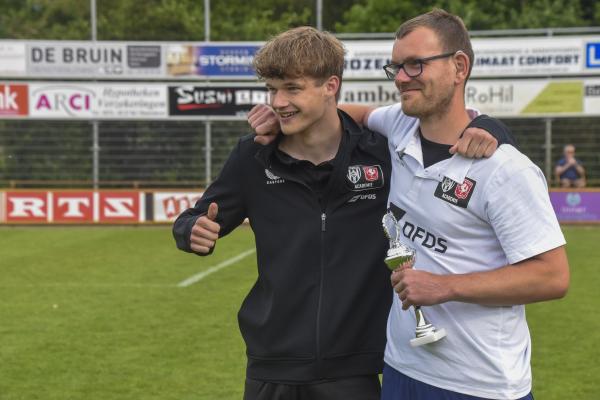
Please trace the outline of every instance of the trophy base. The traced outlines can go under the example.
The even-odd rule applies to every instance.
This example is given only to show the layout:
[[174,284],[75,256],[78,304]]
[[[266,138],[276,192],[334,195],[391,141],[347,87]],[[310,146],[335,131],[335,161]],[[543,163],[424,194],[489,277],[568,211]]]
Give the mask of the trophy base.
[[426,344],[435,342],[441,339],[446,336],[446,332],[444,328],[433,331],[432,333],[419,337],[410,340],[411,347],[417,347]]

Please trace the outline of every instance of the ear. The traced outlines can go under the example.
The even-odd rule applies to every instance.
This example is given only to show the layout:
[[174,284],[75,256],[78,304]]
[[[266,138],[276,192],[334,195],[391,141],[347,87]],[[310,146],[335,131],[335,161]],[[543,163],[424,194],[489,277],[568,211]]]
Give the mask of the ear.
[[325,92],[326,96],[330,96],[335,97],[339,89],[341,84],[341,80],[338,76],[332,75],[326,80],[324,84]]
[[456,83],[464,83],[467,78],[470,66],[470,62],[468,57],[463,51],[458,51],[454,57],[454,61],[456,69]]

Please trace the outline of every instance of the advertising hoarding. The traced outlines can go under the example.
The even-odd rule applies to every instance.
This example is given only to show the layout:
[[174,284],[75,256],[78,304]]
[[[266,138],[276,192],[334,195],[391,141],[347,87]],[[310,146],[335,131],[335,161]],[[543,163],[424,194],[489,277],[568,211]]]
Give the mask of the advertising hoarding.
[[172,44],[166,46],[166,60],[167,64],[166,69],[168,77],[227,77],[231,78],[238,77],[248,77],[253,78],[255,74],[252,66],[252,62],[255,54],[259,48],[259,44],[237,45],[233,44],[211,45],[204,44],[200,45],[188,44],[182,44],[180,45]]
[[[498,117],[506,117],[569,116],[600,115],[600,79],[566,79],[560,80],[538,79],[504,80],[470,80],[467,84],[465,94],[465,101],[468,106],[479,110],[480,112]],[[347,82],[343,84],[339,103],[356,103],[374,106],[388,105],[401,101],[399,93],[392,81],[386,82]]]
[[268,97],[268,92],[264,86],[248,87],[233,86],[213,87],[204,87],[196,86],[180,85],[178,86],[169,86],[169,115],[174,116],[243,116],[255,105],[267,103]]
[[46,83],[29,83],[30,103],[30,116],[34,118],[51,119],[57,118],[62,119],[81,118],[86,119],[161,119],[168,117],[166,84],[111,84],[76,82],[48,82]]
[[595,223],[600,222],[600,191],[550,191],[550,198],[557,217],[560,222],[575,222],[580,223],[593,222]]
[[[36,41],[0,40],[0,77],[115,79],[139,80],[146,79],[178,80],[183,79],[256,80],[252,65],[253,58],[263,42],[187,42],[179,43],[84,41]],[[471,39],[475,55],[472,77],[477,78],[572,76],[600,75],[600,35],[584,35],[580,36],[478,38]],[[344,77],[348,80],[384,80],[383,66],[391,61],[393,35],[387,40],[343,40],[347,51],[345,63]]]
[[[196,120],[222,120],[244,119],[247,113],[254,105],[268,103],[268,93],[263,84],[242,84],[232,85],[220,84],[194,85],[166,83],[98,83],[76,82],[0,82],[0,119],[15,118],[48,119],[119,120],[185,119]],[[570,79],[469,80],[465,94],[466,104],[487,114],[499,117],[582,116],[600,116],[600,78]],[[392,81],[348,81],[342,85],[340,103],[355,103],[376,106],[387,105],[400,102],[400,94]]]
[[145,197],[143,192],[135,191],[80,191],[58,190],[49,191],[41,190],[7,191],[0,198],[3,204],[2,208],[5,212],[4,222],[12,224],[31,223],[37,224],[54,223],[99,223],[122,224],[140,223],[146,221],[145,214]]
[[156,222],[173,222],[179,214],[188,208],[193,207],[203,194],[203,192],[155,192],[153,195],[153,220]]
[[33,77],[103,78],[110,79],[132,78],[141,79],[163,75],[162,45],[151,44],[129,44],[125,42],[116,42],[54,41],[50,42],[40,41],[27,43],[27,75]]
[[21,116],[25,116],[29,115],[29,106],[28,108],[29,101],[28,86],[25,84],[10,84],[6,83],[4,84],[0,83],[0,117]]
[[23,77],[27,75],[26,52],[26,46],[24,42],[0,41],[0,76],[15,77]]

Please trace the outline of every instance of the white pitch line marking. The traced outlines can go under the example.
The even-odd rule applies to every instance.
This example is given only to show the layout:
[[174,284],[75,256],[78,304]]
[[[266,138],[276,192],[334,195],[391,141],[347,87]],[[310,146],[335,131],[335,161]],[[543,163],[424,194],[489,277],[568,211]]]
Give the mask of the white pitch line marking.
[[229,266],[252,254],[257,250],[251,249],[241,253],[236,256],[222,262],[204,271],[190,277],[181,282],[176,286],[180,287],[185,287],[189,286],[198,282],[207,276],[211,274]]

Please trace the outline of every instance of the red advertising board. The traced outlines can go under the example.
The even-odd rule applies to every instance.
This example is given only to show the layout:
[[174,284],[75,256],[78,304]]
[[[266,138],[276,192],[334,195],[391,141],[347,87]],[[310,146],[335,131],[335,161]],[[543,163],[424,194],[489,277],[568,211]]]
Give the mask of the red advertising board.
[[135,191],[7,191],[0,198],[3,204],[0,208],[0,211],[4,210],[5,216],[3,222],[10,223],[137,223],[144,222],[144,193]]
[[4,196],[5,196],[4,192],[0,192],[0,223],[4,223],[6,220],[6,216],[5,203]]
[[41,223],[46,222],[50,219],[48,203],[48,192],[44,191],[38,192],[6,192],[5,196],[6,202],[6,222],[10,223],[12,222]]
[[0,84],[0,115],[5,116],[15,115],[16,116],[24,116],[28,115],[28,86],[24,84]]
[[93,192],[89,191],[83,191],[79,192],[53,192],[53,202],[52,206],[53,212],[53,221],[60,223],[71,223],[94,222],[94,200]]
[[131,223],[143,221],[143,211],[140,202],[140,192],[98,192],[98,221],[106,223]]

